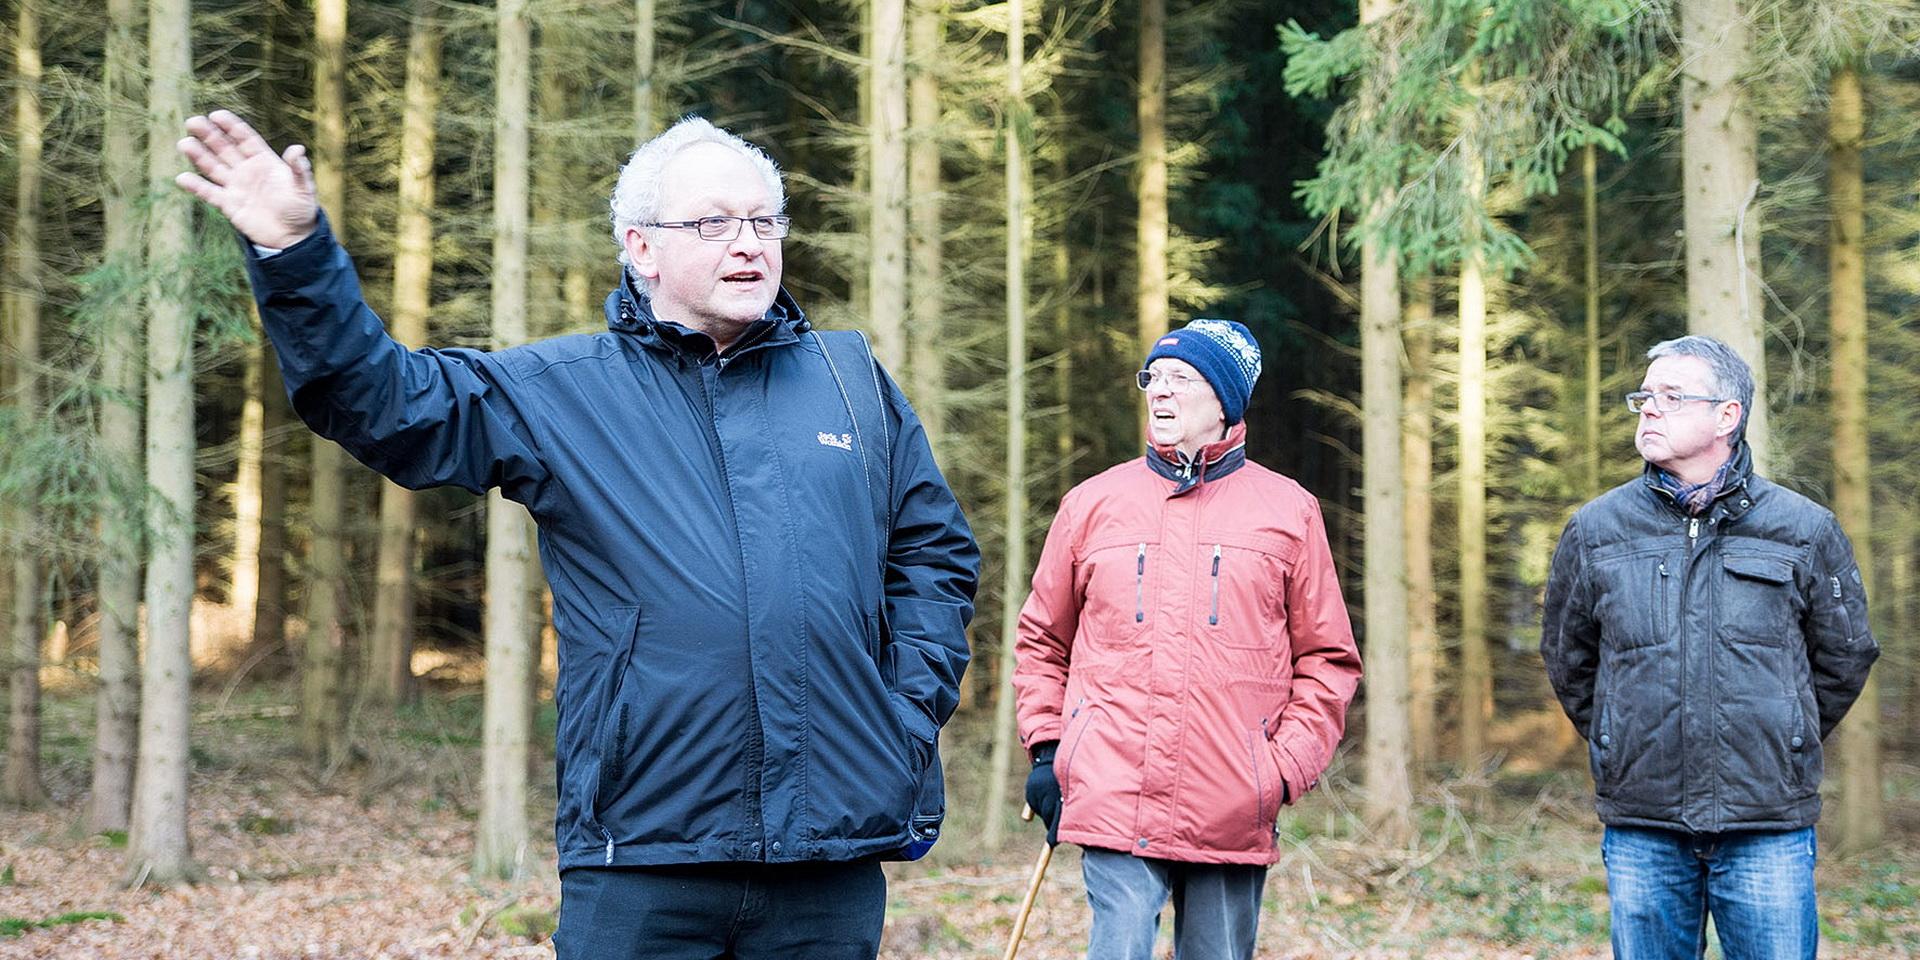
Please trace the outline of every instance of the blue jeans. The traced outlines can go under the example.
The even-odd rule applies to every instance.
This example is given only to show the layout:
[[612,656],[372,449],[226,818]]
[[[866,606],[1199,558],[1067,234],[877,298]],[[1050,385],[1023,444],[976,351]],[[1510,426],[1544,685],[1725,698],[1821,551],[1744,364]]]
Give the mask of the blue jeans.
[[695,958],[871,960],[877,956],[885,912],[885,877],[878,861],[850,863],[706,864],[637,868],[573,868],[562,873],[558,928],[553,938],[558,960],[637,960],[657,958]]
[[1247,960],[1252,957],[1267,867],[1255,865],[1187,863],[1139,857],[1126,853],[1090,848],[1083,850],[1082,867],[1093,919],[1087,956],[1093,960],[1151,960],[1160,912],[1171,896],[1174,907],[1175,957],[1179,960]]
[[1602,846],[1608,881],[1614,956],[1628,960],[1695,960],[1705,954],[1706,918],[1710,914],[1726,960],[1814,960],[1818,936],[1814,874],[1816,843],[1813,827],[1781,832],[1739,832],[1696,834],[1637,827],[1607,827]]

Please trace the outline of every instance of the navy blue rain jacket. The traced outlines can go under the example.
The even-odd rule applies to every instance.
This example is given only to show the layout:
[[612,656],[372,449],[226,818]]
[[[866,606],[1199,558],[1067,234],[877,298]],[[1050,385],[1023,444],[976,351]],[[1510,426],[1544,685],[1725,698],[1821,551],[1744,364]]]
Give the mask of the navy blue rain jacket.
[[[932,841],[944,807],[935,735],[956,706],[978,566],[978,548],[910,406],[888,376],[834,359],[787,293],[726,357],[713,357],[711,339],[655,318],[627,281],[607,299],[608,333],[562,337],[500,351],[405,349],[364,303],[352,263],[323,222],[314,235],[275,256],[249,259],[249,274],[295,410],[315,430],[404,487],[498,488],[535,517],[559,641],[556,837],[560,867],[733,861],[783,862],[889,856]],[[854,421],[860,387],[876,420],[885,401],[885,425]]]

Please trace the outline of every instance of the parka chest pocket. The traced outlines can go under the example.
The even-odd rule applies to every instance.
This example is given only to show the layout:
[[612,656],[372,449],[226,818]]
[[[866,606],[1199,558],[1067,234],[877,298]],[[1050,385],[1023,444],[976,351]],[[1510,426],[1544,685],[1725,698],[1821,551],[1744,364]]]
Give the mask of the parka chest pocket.
[[1675,633],[1677,597],[1683,572],[1678,559],[1663,551],[1641,551],[1595,558],[1591,574],[1596,594],[1595,615],[1601,626],[1603,646],[1615,649],[1632,649],[1656,645],[1668,641]]
[[1275,651],[1285,649],[1287,623],[1284,600],[1290,553],[1285,543],[1243,538],[1205,539],[1198,550],[1194,600],[1195,632],[1218,646],[1244,650]]
[[1113,537],[1090,545],[1079,562],[1079,589],[1083,598],[1077,643],[1085,642],[1097,649],[1127,649],[1137,646],[1145,632],[1157,622],[1155,611],[1156,588],[1164,573],[1157,539]]
[[1788,558],[1770,554],[1729,552],[1722,556],[1721,565],[1723,573],[1717,613],[1728,641],[1781,647],[1801,636],[1797,627],[1804,601],[1796,585],[1794,564]]

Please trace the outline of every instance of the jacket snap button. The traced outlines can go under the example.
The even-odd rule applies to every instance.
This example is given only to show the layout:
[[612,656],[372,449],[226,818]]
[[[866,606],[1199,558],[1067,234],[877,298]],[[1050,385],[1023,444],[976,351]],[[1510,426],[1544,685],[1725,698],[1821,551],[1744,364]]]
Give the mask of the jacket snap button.
[[1138,839],[1138,846],[1141,848],[1146,848],[1149,844],[1149,840],[1145,838]]
[[1795,748],[1800,748],[1803,744],[1803,738],[1797,735],[1791,738],[1791,745]]
[[762,846],[758,841],[751,844],[751,853],[756,856],[760,853]]
[[1603,734],[1600,739],[1600,745],[1604,747],[1610,746],[1610,735]]
[[782,850],[782,844],[776,841],[771,844],[771,852],[776,855],[780,854]]

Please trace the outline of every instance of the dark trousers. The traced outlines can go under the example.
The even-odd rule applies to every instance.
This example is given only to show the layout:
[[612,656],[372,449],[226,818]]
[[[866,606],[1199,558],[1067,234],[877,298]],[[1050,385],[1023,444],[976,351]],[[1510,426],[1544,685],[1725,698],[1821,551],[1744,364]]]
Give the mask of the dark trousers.
[[684,958],[688,960],[803,958],[810,960],[873,960],[877,956],[885,913],[885,878],[879,863],[751,864],[705,864],[636,868],[575,868],[562,873],[558,927],[554,940],[558,960],[638,960],[642,958]]

